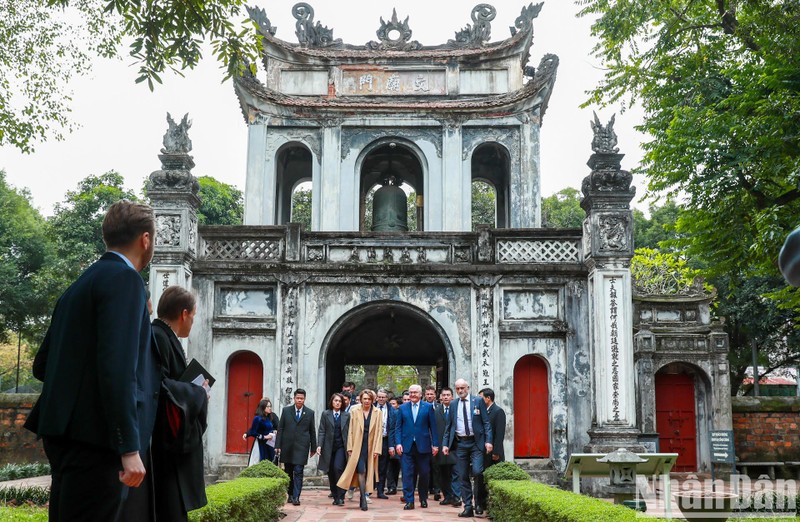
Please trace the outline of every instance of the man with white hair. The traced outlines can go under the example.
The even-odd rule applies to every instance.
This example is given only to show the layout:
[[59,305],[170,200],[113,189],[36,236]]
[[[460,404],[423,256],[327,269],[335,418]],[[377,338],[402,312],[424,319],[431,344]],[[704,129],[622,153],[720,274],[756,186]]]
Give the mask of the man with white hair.
[[493,449],[493,435],[485,404],[482,398],[469,394],[469,383],[463,378],[455,381],[455,388],[458,398],[451,403],[453,411],[443,437],[442,449],[444,454],[449,454],[451,448],[455,447],[457,459],[456,469],[459,476],[464,509],[458,516],[464,518],[471,518],[476,514],[482,514],[484,506],[477,504],[473,507],[473,491],[469,473],[479,481],[482,477],[484,453],[491,453]]
[[422,389],[420,385],[414,384],[409,389],[409,395],[410,401],[400,406],[395,417],[395,450],[401,457],[401,462],[403,479],[403,492],[405,503],[404,510],[411,510],[415,508],[414,501],[414,479],[418,476],[418,491],[420,507],[428,508],[427,498],[431,464],[431,457],[436,455],[441,441],[437,428],[434,409],[430,404],[421,401]]

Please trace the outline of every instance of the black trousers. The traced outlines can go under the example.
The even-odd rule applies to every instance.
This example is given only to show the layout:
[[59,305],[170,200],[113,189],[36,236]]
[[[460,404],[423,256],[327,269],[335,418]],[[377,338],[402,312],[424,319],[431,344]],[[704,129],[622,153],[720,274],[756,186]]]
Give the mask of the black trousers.
[[378,461],[378,473],[377,494],[382,495],[385,493],[387,480],[387,474],[389,465],[388,442],[388,436],[383,436],[382,451]]
[[123,491],[127,488],[119,481],[119,473],[122,469],[121,457],[112,450],[88,444],[55,437],[44,437],[43,445],[51,467],[52,481],[50,492],[49,517],[50,522],[113,521],[117,519],[123,498]]
[[346,457],[344,447],[340,447],[333,450],[333,454],[329,464],[328,476],[330,489],[333,496],[334,500],[344,500],[345,490],[337,486],[337,483],[343,473],[346,466]]
[[387,467],[386,485],[388,490],[397,490],[399,482],[400,473],[401,467],[401,463],[400,458],[393,458],[389,457]]
[[284,463],[284,469],[290,479],[288,487],[288,496],[292,498],[299,498],[302,490],[304,465],[300,464]]

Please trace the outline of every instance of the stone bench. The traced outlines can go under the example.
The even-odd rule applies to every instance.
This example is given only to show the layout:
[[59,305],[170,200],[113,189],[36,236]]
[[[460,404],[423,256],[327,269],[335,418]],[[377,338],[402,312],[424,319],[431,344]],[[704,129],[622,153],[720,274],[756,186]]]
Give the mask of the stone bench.
[[[737,471],[741,468],[741,474],[746,475],[748,468],[755,467],[762,467],[767,468],[767,474],[771,480],[775,480],[776,476],[775,471],[776,467],[783,467],[786,463],[777,461],[773,462],[740,461],[735,464]],[[800,463],[795,463],[799,465]]]

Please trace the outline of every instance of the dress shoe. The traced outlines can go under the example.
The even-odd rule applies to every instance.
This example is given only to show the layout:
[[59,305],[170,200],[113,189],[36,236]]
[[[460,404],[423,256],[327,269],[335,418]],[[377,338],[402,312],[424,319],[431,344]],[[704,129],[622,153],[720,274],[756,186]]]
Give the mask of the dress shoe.
[[462,501],[460,499],[456,498],[455,497],[452,501],[452,506],[455,507],[459,507],[462,505]]
[[298,506],[300,505],[300,501],[299,497],[295,497],[292,501],[292,504],[296,506]]
[[421,508],[428,508],[428,505],[427,500],[421,500],[420,503]]
[[453,501],[453,499],[449,497],[447,497],[445,498],[438,503],[441,505],[450,505]]
[[292,496],[288,496],[287,499],[286,503],[291,503],[293,502],[293,498]]
[[344,499],[340,498],[341,499],[337,499],[334,501],[334,505],[338,505],[341,506],[345,505],[345,503]]
[[411,510],[415,509],[414,503],[412,502],[406,502],[403,509],[406,510]]
[[377,495],[377,498],[382,499],[387,499],[390,498],[386,495],[382,493]]
[[437,501],[441,500],[441,495],[439,493],[435,493],[434,496],[434,500]]
[[474,513],[472,508],[470,507],[466,507],[462,512],[458,514],[458,517],[465,518],[472,518],[474,517]]
[[386,493],[388,495],[393,495],[397,494],[397,490],[393,488],[389,489],[388,489]]
[[482,515],[484,512],[483,507],[478,505],[476,505],[474,510],[476,515]]

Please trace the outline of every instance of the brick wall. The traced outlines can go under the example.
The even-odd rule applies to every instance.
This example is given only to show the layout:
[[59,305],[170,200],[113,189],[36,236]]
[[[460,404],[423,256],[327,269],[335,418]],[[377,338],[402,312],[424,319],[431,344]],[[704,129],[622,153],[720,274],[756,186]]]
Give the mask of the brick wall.
[[42,446],[41,441],[37,441],[35,435],[22,427],[34,403],[38,397],[38,394],[0,394],[0,466],[11,463],[47,462]]
[[796,397],[732,397],[732,403],[734,436],[736,455],[741,461],[800,461],[800,399]]

